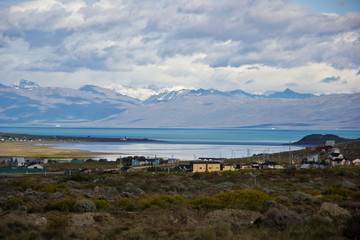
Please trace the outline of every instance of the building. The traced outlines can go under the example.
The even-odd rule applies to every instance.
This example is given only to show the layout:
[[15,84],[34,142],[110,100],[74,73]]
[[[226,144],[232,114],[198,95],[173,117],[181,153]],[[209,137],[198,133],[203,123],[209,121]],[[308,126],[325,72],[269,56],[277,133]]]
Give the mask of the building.
[[253,169],[260,169],[261,165],[257,162],[253,162],[251,165]]
[[346,165],[346,161],[338,148],[334,148],[331,154],[329,155],[328,156],[327,163],[331,166],[341,166]]
[[239,164],[238,163],[237,168],[241,170],[252,169],[252,164],[248,163],[241,163],[243,164]]
[[9,157],[0,157],[0,164],[3,165],[7,166],[11,165],[11,158]]
[[175,158],[169,158],[165,160],[163,160],[164,165],[165,164],[177,164],[179,161],[179,159]]
[[220,162],[212,161],[193,161],[192,163],[191,161],[191,166],[192,172],[210,172],[221,171],[221,164]]
[[283,166],[275,162],[266,162],[262,164],[262,169],[283,169]]
[[89,168],[85,168],[80,170],[80,174],[91,174],[92,170]]
[[325,146],[327,147],[331,147],[334,148],[335,144],[335,140],[326,140]]
[[318,163],[319,161],[319,156],[318,154],[314,154],[314,155],[309,156],[304,159],[303,162],[304,163]]
[[132,159],[132,164],[130,165],[135,166],[152,165],[160,165],[160,160],[162,159],[157,158],[149,159],[151,158],[145,159],[141,159],[142,158],[138,159]]
[[213,161],[220,162],[224,162],[225,159],[224,158],[220,158],[206,157],[201,157],[197,159],[200,161]]
[[33,163],[31,164],[30,164],[25,168],[30,169],[44,169],[43,166],[37,163]]
[[235,171],[235,166],[232,164],[226,163],[222,165],[222,169],[220,170],[225,171]]
[[11,166],[14,167],[22,167],[26,165],[25,159],[22,157],[12,157],[11,160]]
[[360,166],[360,159],[356,159],[352,161],[352,164],[356,166]]

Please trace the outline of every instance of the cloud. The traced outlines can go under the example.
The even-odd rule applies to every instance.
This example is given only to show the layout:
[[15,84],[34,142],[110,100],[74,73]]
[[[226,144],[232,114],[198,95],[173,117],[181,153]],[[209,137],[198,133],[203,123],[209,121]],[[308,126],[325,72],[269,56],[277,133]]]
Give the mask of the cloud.
[[[267,87],[297,83],[299,89],[302,85],[299,75],[310,79],[314,83],[318,78],[327,83],[335,82],[322,73],[328,70],[328,74],[347,80],[349,89],[360,64],[360,12],[350,12],[343,15],[312,13],[304,6],[285,0],[244,1],[232,0],[215,1],[211,0],[170,0],[164,1],[130,0],[70,1],[60,0],[40,1],[17,1],[11,7],[0,9],[0,57],[7,64],[0,67],[3,78],[7,81],[13,81],[13,77],[27,78],[32,75],[31,79],[52,73],[55,79],[62,74],[68,76],[62,84],[74,85],[87,79],[97,86],[114,82],[121,84],[146,86],[153,83],[163,87],[174,84],[190,87],[219,87],[228,88],[241,87],[243,82],[237,79],[252,79],[244,84],[248,87]],[[303,73],[298,73],[298,69],[311,69],[307,76]],[[287,81],[280,80],[276,84],[276,79],[282,79],[287,74]],[[100,72],[105,77],[94,79]],[[352,78],[345,78],[349,72],[353,73]]]
[[340,81],[340,77],[338,75],[337,77],[333,76],[332,77],[328,77],[323,79],[323,80],[320,81],[324,83],[329,83],[336,82]]
[[248,80],[244,83],[247,84],[251,84],[256,82],[252,79]]

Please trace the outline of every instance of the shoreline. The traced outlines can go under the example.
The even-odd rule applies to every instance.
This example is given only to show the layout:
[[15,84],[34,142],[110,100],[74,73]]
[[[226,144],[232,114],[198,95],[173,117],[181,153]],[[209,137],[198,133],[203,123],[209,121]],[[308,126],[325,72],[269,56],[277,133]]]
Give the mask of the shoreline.
[[161,141],[152,139],[144,138],[126,138],[128,137],[110,138],[93,137],[89,136],[85,137],[61,136],[53,135],[54,136],[48,135],[40,135],[22,134],[8,133],[0,132],[0,140],[3,142],[17,142],[40,141],[45,141],[68,142],[159,142]]

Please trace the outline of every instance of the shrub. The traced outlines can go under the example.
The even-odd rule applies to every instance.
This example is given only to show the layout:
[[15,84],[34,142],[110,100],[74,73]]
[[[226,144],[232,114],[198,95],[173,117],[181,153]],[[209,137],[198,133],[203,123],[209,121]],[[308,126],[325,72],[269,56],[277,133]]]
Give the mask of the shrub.
[[225,193],[220,193],[216,195],[216,198],[224,204],[225,206],[230,207],[237,204],[245,204],[249,203],[254,204],[261,204],[265,202],[266,200],[270,200],[272,198],[265,193],[257,190],[234,190],[236,191]]
[[199,196],[201,197],[197,197],[191,201],[190,202],[191,205],[198,209],[215,209],[222,208],[223,206],[222,202],[218,199],[214,197],[206,196]]
[[314,197],[312,195],[302,192],[296,192],[293,194],[293,198],[297,201],[299,202],[312,203],[314,201]]
[[279,230],[283,230],[288,226],[292,225],[293,226],[300,226],[304,224],[304,220],[295,212],[288,209],[284,207],[280,208],[273,208],[268,211],[265,218],[261,221],[264,225],[269,227],[273,227]]
[[12,199],[7,200],[4,205],[4,210],[16,210],[22,207],[23,205],[26,209],[27,207],[25,203],[22,199],[18,198],[10,198]]
[[338,195],[343,197],[347,197],[351,196],[354,191],[349,189],[344,188],[339,186],[328,187],[324,192],[324,195]]
[[96,199],[94,200],[93,201],[96,207],[96,209],[105,209],[110,207],[112,205],[105,200]]
[[48,223],[48,227],[52,229],[65,229],[68,225],[69,220],[69,216],[61,215],[52,215],[49,222]]
[[71,189],[63,185],[61,185],[55,186],[51,184],[48,184],[38,188],[38,191],[41,192],[53,193],[58,192],[64,190]]
[[76,199],[70,198],[64,198],[66,199],[59,200],[52,206],[49,207],[52,209],[62,211],[66,211],[75,212],[76,210],[75,203],[76,205]]
[[163,208],[168,208],[178,204],[184,203],[185,201],[185,199],[179,196],[162,195],[160,196],[154,196],[147,198],[141,199],[139,202],[140,207],[145,208],[149,207],[152,205],[156,205]]
[[131,199],[127,198],[122,198],[118,200],[117,199],[116,206],[116,207],[130,211],[135,209],[135,205],[133,201]]
[[305,193],[312,195],[321,195],[321,193],[319,191],[315,190],[304,190]]
[[77,200],[75,206],[77,211],[80,212],[91,212],[97,209],[96,208],[96,207],[93,201],[89,200]]

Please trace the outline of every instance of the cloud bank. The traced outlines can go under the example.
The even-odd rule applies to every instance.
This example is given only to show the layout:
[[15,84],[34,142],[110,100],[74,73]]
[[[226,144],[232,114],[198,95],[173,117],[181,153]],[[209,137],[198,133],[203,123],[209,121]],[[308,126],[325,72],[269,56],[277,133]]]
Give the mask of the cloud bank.
[[161,1],[139,0],[64,1],[56,0],[43,0],[39,1],[28,1],[0,9],[0,61],[1,83],[10,84],[23,78],[48,86],[78,87],[88,83],[101,86],[116,85],[142,87],[154,84],[160,87],[182,86],[190,88],[216,88],[227,90],[240,88],[249,91],[259,91],[281,89],[291,85],[296,91],[311,92],[359,92],[360,40],[360,12],[348,12],[343,15],[310,12],[308,6],[293,3],[288,0],[224,0],[220,1],[206,0],[167,0]]

